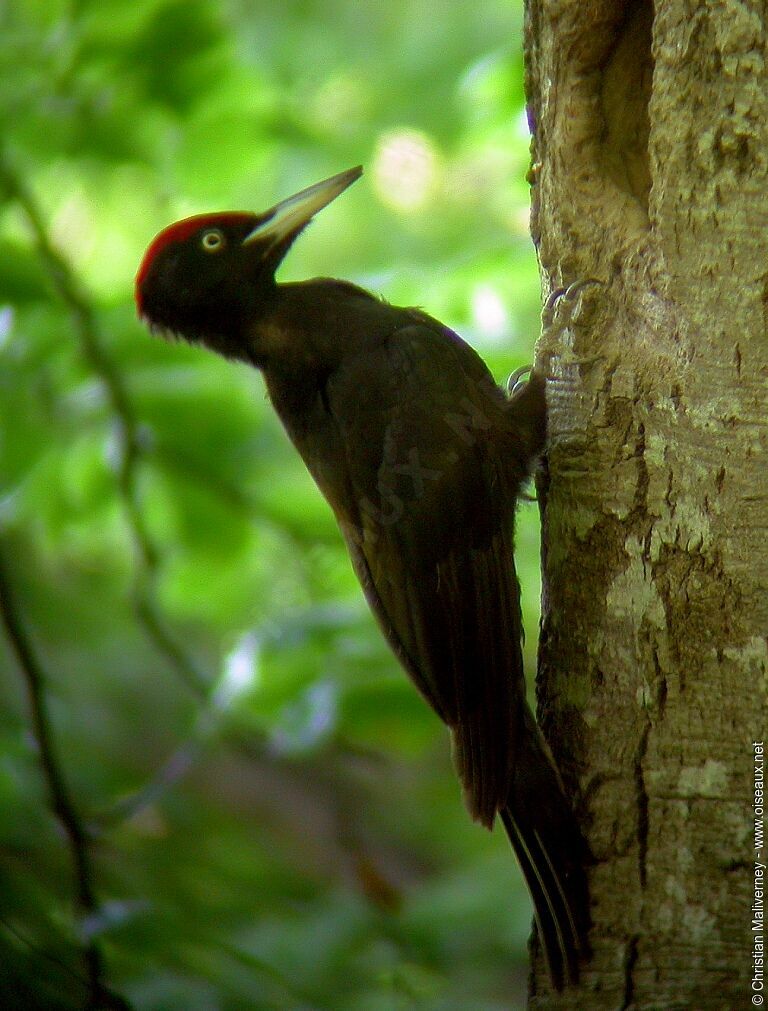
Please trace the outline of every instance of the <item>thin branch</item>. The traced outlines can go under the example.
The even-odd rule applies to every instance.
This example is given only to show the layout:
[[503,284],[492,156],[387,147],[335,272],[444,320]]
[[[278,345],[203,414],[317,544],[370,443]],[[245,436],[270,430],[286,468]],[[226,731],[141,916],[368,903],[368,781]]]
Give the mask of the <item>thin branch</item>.
[[[30,708],[33,734],[37,744],[41,766],[50,797],[52,809],[62,828],[68,844],[73,866],[77,904],[83,917],[98,917],[99,911],[94,884],[95,877],[88,846],[88,836],[71,797],[56,752],[45,695],[45,673],[28,637],[15,602],[9,581],[5,560],[0,550],[0,618],[18,661],[24,680]],[[93,937],[84,942],[82,947],[89,992],[89,1008],[124,1008],[129,1006],[122,999],[108,990],[103,981],[103,961],[100,949]]]
[[84,357],[103,383],[116,424],[119,444],[118,487],[127,521],[141,564],[134,586],[134,601],[139,619],[148,637],[177,673],[198,697],[206,697],[208,679],[165,627],[154,600],[153,587],[159,564],[159,555],[148,528],[141,506],[139,487],[139,465],[145,451],[146,437],[134,410],[121,373],[104,349],[93,310],[80,288],[70,267],[51,242],[41,213],[33,196],[19,175],[12,170],[5,157],[0,156],[0,184],[24,212],[33,235],[39,256],[55,291],[72,316],[75,330]]
[[0,915],[0,924],[5,931],[14,937],[21,946],[34,952],[40,957],[67,975],[72,981],[80,984],[84,987],[88,987],[88,980],[81,972],[75,969],[60,957],[44,949],[34,940],[18,929],[6,916]]

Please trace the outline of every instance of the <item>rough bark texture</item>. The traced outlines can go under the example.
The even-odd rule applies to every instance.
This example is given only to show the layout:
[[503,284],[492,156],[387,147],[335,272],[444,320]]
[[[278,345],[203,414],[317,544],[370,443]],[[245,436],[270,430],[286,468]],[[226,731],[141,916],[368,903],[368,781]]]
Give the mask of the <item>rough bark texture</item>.
[[546,291],[590,276],[603,282],[581,290],[566,328],[541,342],[539,359],[549,362],[550,470],[544,484],[545,592],[539,675],[544,725],[576,794],[595,859],[591,874],[594,954],[578,990],[552,994],[540,958],[534,966],[532,1008],[746,1008],[752,999],[753,742],[766,736],[768,639],[768,78],[766,71],[766,6],[757,0],[639,0],[635,2],[529,0],[527,12],[528,93],[533,131],[533,230]]

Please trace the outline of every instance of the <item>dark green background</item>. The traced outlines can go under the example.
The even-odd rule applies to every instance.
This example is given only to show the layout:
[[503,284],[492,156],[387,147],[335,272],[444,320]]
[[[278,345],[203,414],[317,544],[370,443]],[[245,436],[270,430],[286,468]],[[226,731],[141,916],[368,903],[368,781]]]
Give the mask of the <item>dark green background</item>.
[[[0,638],[0,994],[2,1007],[78,1008],[84,1001],[78,931],[96,933],[105,954],[109,982],[138,1008],[502,1009],[522,1001],[530,908],[507,840],[471,824],[463,809],[445,734],[389,655],[365,607],[331,515],[273,417],[259,374],[195,349],[153,340],[134,317],[131,285],[142,252],[158,229],[189,212],[262,208],[327,175],[362,162],[366,175],[323,214],[294,247],[280,275],[286,280],[331,273],[365,285],[397,304],[417,304],[452,326],[480,350],[499,379],[531,358],[539,309],[535,262],[527,231],[527,141],[522,98],[521,4],[490,0],[473,6],[444,0],[300,3],[16,0],[0,11],[0,547],[23,621],[46,673],[46,690],[60,763],[84,821],[93,831],[99,913],[84,924],[74,919],[71,857],[51,812],[33,740],[23,678],[7,642]],[[521,507],[518,559],[523,580],[528,670],[533,671],[538,599],[536,507]]]

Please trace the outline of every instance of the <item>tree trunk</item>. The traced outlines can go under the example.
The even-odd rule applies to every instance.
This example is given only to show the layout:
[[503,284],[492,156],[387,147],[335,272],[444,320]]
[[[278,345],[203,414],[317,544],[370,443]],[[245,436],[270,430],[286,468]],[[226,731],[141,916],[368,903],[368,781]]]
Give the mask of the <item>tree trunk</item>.
[[578,988],[553,995],[540,957],[534,962],[532,1008],[737,1008],[768,995],[753,987],[755,881],[761,859],[754,842],[755,748],[766,733],[768,650],[768,361],[768,76],[766,72],[766,7],[756,0],[638,0],[634,3],[530,0],[527,6],[527,84],[533,133],[533,229],[545,291],[591,277],[599,280],[555,306],[556,324],[540,341],[539,360],[550,370],[548,475],[543,483],[544,593],[539,672],[542,721],[577,801],[594,858],[591,874],[593,953]]

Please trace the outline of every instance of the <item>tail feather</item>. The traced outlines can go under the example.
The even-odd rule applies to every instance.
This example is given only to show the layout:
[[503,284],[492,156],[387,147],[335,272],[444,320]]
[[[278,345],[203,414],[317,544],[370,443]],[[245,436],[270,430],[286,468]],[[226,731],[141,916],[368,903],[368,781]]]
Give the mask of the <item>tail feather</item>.
[[566,985],[579,982],[579,962],[586,952],[585,941],[577,925],[565,884],[559,879],[538,833],[534,828],[531,835],[522,828],[508,808],[501,812],[501,818],[522,869],[533,903],[535,920],[552,985],[560,992]]
[[525,731],[507,807],[500,811],[500,816],[523,872],[533,903],[538,933],[553,986],[560,992],[564,986],[578,982],[580,961],[588,955],[587,935],[589,928],[588,895],[585,865],[587,852],[586,845],[564,792],[560,778],[540,730],[528,710],[525,720]]

